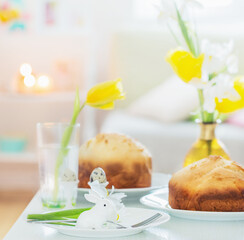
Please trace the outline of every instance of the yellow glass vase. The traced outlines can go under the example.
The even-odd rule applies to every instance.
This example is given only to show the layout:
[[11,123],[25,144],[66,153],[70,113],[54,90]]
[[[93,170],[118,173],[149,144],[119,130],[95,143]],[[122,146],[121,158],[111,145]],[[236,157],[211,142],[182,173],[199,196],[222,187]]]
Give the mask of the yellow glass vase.
[[198,140],[194,143],[189,151],[186,156],[184,162],[183,167],[187,166],[192,163],[207,157],[210,155],[219,155],[226,159],[230,159],[230,158],[224,145],[224,144],[215,137],[215,129],[217,124],[215,123],[200,123],[200,136]]

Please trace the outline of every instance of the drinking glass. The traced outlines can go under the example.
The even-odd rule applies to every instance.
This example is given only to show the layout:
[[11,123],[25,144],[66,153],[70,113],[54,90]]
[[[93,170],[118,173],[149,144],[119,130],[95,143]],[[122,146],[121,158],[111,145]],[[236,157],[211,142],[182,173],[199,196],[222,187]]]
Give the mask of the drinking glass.
[[[78,181],[78,156],[79,148],[80,126],[78,123],[70,127],[68,123],[37,123],[37,134],[38,156],[39,165],[40,185],[41,198],[43,206],[49,208],[57,208],[70,207],[75,204]],[[66,147],[62,143],[63,136],[68,127],[71,131],[70,139]],[[60,160],[60,152],[62,156]]]

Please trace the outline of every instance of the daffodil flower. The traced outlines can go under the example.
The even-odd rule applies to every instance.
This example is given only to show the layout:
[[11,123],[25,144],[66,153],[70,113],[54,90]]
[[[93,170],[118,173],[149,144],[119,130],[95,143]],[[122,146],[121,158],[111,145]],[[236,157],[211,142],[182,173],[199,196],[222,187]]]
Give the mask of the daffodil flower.
[[212,78],[216,76],[220,73],[225,73],[234,74],[238,72],[238,60],[236,56],[232,53],[233,51],[233,41],[226,42],[222,43],[213,43],[206,39],[204,39],[201,43],[201,51],[205,56],[204,61],[202,67],[202,81],[205,82],[212,79]]
[[171,20],[175,20],[176,22],[177,18],[176,10],[174,4],[174,2],[173,1],[161,0],[154,0],[152,3],[154,7],[155,7],[158,12],[158,20],[161,22]]
[[240,97],[238,93],[234,88],[234,81],[232,80],[230,75],[226,74],[220,74],[217,76],[212,80],[207,82],[203,88],[202,87],[204,98],[204,102],[203,106],[204,110],[208,112],[209,113],[214,113],[214,112],[216,108],[216,98],[218,101],[222,101],[222,99],[228,99],[232,101],[237,101]]
[[239,98],[236,100],[231,100],[227,98],[221,99],[215,99],[216,105],[216,110],[221,113],[229,113],[233,112],[242,108],[244,108],[244,78],[242,77],[237,77],[234,82],[234,88],[239,95]]
[[54,202],[57,198],[58,191],[58,187],[59,169],[63,162],[64,158],[68,153],[68,149],[67,147],[69,143],[72,133],[74,124],[75,124],[80,112],[86,105],[97,108],[102,109],[109,110],[114,108],[114,102],[117,100],[121,100],[125,99],[125,94],[123,91],[123,86],[121,82],[121,78],[116,80],[108,81],[103,83],[99,83],[90,89],[87,94],[86,101],[82,104],[80,103],[79,92],[78,88],[76,91],[76,98],[75,96],[73,115],[69,126],[66,128],[62,137],[61,148],[58,157],[56,161],[55,171],[55,175],[54,192],[53,194]]
[[181,15],[185,15],[185,12],[187,12],[189,8],[194,7],[192,8],[197,7],[197,8],[202,7],[201,3],[199,1],[193,0],[183,0],[179,2],[172,1],[166,0],[153,0],[152,3],[159,13],[158,15],[158,19],[161,21],[173,20],[177,21],[177,17],[176,6],[179,11]]
[[90,106],[93,107],[107,110],[109,109],[113,109],[114,107],[114,101],[117,100],[121,100],[125,98],[125,95],[123,91],[123,87],[121,81],[121,79],[116,79],[118,80],[110,81],[98,84],[89,90],[87,96],[85,104]]
[[[199,97],[201,118],[203,122],[214,122],[216,117],[215,110],[225,113],[244,107],[244,96],[243,84],[238,81],[234,83],[232,75],[238,73],[238,59],[233,53],[233,41],[226,42],[219,44],[211,42],[205,39],[202,41],[200,46],[197,33],[195,30],[194,22],[189,19],[188,10],[192,7],[198,7],[202,5],[197,2],[199,1],[191,0],[170,1],[168,0],[158,0],[159,18],[165,20],[170,31],[177,43],[181,46],[187,46],[189,51],[178,49],[168,52],[166,57],[166,61],[169,62],[174,71],[183,81],[196,87]],[[170,25],[172,18],[174,21],[174,30]],[[182,33],[179,38],[177,33]],[[184,39],[184,44],[180,43]],[[176,27],[178,31],[174,31]]]
[[204,55],[202,54],[198,57],[194,57],[191,53],[184,50],[178,50],[180,49],[176,50],[170,51],[166,57],[166,61],[170,63],[172,67],[175,72],[183,81],[187,83],[196,78],[201,79],[202,75],[202,70],[201,70],[204,58]]

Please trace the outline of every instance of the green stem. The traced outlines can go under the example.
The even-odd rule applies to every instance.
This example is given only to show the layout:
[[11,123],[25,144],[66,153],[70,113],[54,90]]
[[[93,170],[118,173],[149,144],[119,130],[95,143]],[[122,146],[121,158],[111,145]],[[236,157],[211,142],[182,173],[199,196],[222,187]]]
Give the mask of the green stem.
[[69,125],[65,130],[62,137],[61,144],[61,148],[58,155],[56,162],[54,180],[54,185],[53,200],[56,201],[57,201],[59,184],[58,180],[59,180],[60,167],[63,163],[64,159],[67,155],[69,151],[69,149],[67,149],[73,130],[75,124],[78,116],[82,109],[85,107],[86,103],[86,102],[79,108],[78,112],[75,108],[73,114],[72,119]]
[[212,140],[208,140],[206,141],[207,143],[207,147],[208,149],[207,148],[208,154],[208,156],[211,155],[212,151]]
[[200,108],[200,113],[202,122],[204,122],[204,111],[203,106],[204,102],[203,91],[202,89],[198,89],[199,102]]
[[217,72],[212,72],[214,73],[209,74],[209,82],[211,80],[220,74],[226,72],[227,70],[227,66],[224,67],[224,68]]
[[207,123],[213,123],[214,121],[214,113],[209,113],[205,111],[204,112],[205,117],[204,122]]
[[208,113],[206,110],[205,112],[203,107],[204,103],[203,89],[202,91],[202,89],[198,89],[199,102],[200,108],[201,121],[204,123],[210,123],[215,121],[215,113]]

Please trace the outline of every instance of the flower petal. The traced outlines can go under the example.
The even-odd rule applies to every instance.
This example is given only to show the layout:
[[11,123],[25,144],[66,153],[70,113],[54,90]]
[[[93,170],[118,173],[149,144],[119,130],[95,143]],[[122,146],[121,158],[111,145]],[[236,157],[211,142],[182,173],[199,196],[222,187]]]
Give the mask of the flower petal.
[[217,110],[221,113],[230,113],[239,109],[244,108],[244,78],[240,77],[239,77],[235,79],[234,84],[234,88],[236,91],[240,96],[240,97],[238,100],[234,101],[227,98],[225,98],[221,100],[215,99],[216,105],[216,110]]
[[111,102],[105,105],[99,106],[93,106],[93,107],[105,110],[109,110],[114,109],[114,102]]
[[114,106],[114,101],[117,100],[121,100],[125,98],[125,95],[123,91],[123,87],[121,82],[121,78],[116,80],[110,81],[98,84],[89,90],[87,95],[86,104],[87,105],[97,108],[104,109],[112,109]]
[[173,69],[176,73],[183,81],[187,83],[193,79],[194,78],[198,78],[200,79],[202,74],[201,70],[204,58],[204,54],[202,54],[198,57],[196,58],[190,53],[184,50],[173,50],[175,51],[170,51],[166,57],[166,61],[168,61],[171,65]]

